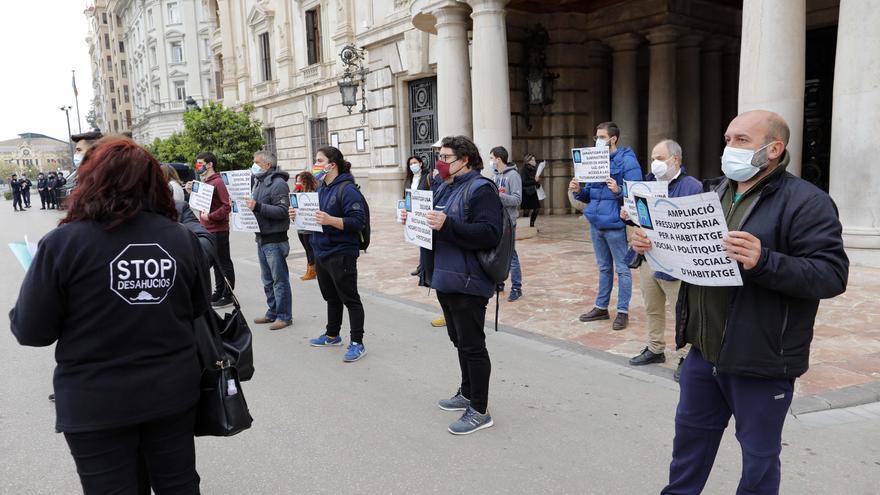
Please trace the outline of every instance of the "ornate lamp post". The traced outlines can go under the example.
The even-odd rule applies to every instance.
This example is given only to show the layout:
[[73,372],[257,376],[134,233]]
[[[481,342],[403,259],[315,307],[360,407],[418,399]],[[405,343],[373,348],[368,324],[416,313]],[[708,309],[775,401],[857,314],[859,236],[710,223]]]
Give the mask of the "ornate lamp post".
[[365,122],[367,110],[366,103],[366,77],[369,72],[363,65],[364,57],[364,51],[354,45],[350,44],[344,47],[340,53],[340,58],[345,68],[343,75],[338,85],[342,98],[342,104],[347,107],[349,115],[352,113],[352,108],[357,105],[357,92],[359,85],[361,89],[361,106],[362,122]]

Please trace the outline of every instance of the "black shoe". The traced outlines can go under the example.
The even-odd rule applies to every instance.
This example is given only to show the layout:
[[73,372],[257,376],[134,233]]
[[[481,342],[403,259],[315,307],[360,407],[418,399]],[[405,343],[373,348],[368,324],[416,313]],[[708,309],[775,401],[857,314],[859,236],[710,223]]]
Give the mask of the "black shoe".
[[47,209],[44,207],[39,208],[42,210],[43,210]]
[[589,322],[603,320],[607,320],[611,318],[607,309],[600,309],[594,307],[590,312],[580,315],[579,320],[582,322]]
[[55,394],[53,393],[48,396],[48,400],[52,402],[55,402]]
[[211,306],[217,308],[231,305],[233,303],[233,299],[230,297],[223,297],[213,302],[212,301]]
[[413,271],[409,274],[412,276],[418,276],[420,272],[418,269]]
[[629,360],[629,364],[633,366],[638,366],[657,363],[664,363],[666,359],[665,354],[661,353],[657,354],[649,350],[646,346],[643,351],[639,355],[634,357]]
[[628,313],[618,313],[613,323],[612,328],[613,330],[618,331],[622,330],[626,328],[628,324]]
[[683,363],[684,362],[684,358],[680,358],[676,369],[673,376],[675,382],[677,383],[680,381],[680,377]]
[[508,302],[513,302],[517,300],[522,297],[522,291],[519,289],[512,289],[507,299]]

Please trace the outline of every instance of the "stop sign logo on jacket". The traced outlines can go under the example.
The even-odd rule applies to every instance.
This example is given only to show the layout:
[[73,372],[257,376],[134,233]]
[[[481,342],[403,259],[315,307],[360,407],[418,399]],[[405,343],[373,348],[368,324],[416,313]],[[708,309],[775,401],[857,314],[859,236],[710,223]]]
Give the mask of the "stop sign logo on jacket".
[[176,260],[163,248],[158,244],[129,244],[111,261],[111,290],[128,303],[133,305],[148,304],[159,304],[164,301],[174,284],[177,269]]

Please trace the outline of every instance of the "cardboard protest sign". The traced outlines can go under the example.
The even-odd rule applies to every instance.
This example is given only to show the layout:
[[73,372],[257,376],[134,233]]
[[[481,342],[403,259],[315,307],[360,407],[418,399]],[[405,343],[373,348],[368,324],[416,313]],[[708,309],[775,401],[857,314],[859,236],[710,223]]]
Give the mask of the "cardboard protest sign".
[[221,172],[221,176],[229,194],[230,200],[246,200],[251,199],[251,179],[252,175],[250,170],[235,170],[233,171]]
[[235,200],[230,202],[232,210],[230,218],[232,230],[242,232],[259,232],[259,224],[253,212],[247,206],[245,200]]
[[209,214],[214,192],[214,186],[206,183],[196,181],[192,183],[192,190],[190,195],[189,204],[192,209],[204,212]]
[[428,226],[426,218],[428,212],[432,211],[433,207],[433,193],[430,191],[413,190],[415,191],[407,191],[410,205],[404,204],[408,212],[404,231],[405,241],[426,249],[432,250],[433,230]]
[[646,197],[650,196],[664,198],[668,196],[668,181],[624,181],[623,195],[624,199],[624,204],[630,220],[637,224],[638,214],[634,197],[635,194]]
[[609,149],[606,145],[605,147],[594,147],[576,148],[572,149],[572,156],[574,164],[574,174],[577,181],[581,183],[593,183],[604,182],[610,175],[610,153]]
[[723,240],[728,232],[726,221],[718,196],[714,192],[677,198],[660,198],[635,195],[637,221],[652,242],[652,249],[646,253],[646,259],[654,271],[665,273],[683,281],[699,286],[742,286],[742,280],[737,263],[726,255],[723,245]]
[[308,193],[291,193],[290,196],[291,207],[297,210],[296,218],[293,224],[297,230],[304,230],[318,232],[323,232],[323,226],[317,223],[315,216],[320,209],[318,192],[310,192]]

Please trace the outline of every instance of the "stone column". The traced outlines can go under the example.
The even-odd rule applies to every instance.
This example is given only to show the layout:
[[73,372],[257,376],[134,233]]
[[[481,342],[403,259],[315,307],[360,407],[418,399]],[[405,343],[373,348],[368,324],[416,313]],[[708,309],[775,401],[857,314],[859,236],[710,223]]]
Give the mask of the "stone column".
[[[748,69],[739,73],[739,113],[755,109],[766,109],[780,114],[786,121],[791,131],[791,137],[787,148],[791,156],[791,163],[786,170],[800,176],[801,164],[804,104],[805,72],[806,10],[805,0],[778,0],[769,2],[764,0],[744,0],[742,20],[741,66]],[[868,7],[873,2],[864,2]]]
[[[473,102],[473,116],[474,140],[478,147],[483,158],[487,158],[490,148],[503,145],[510,153],[512,149],[512,138],[510,94],[505,7],[509,0],[467,0],[472,7],[473,35],[473,67],[475,72],[471,80],[473,94],[477,96]],[[483,173],[489,174],[488,167]],[[441,112],[449,110],[441,107]]]
[[853,262],[875,266],[880,266],[880,242],[880,204],[876,201],[880,189],[880,167],[873,163],[880,154],[880,93],[880,31],[876,30],[880,22],[880,0],[841,0],[840,7],[833,93],[832,130],[830,170],[830,193],[836,202],[843,227],[844,243]]
[[698,35],[690,35],[678,39],[677,78],[678,128],[678,142],[682,146],[683,156],[683,163],[690,174],[695,175],[699,173],[701,106],[700,77],[700,55],[702,36]]
[[455,135],[473,136],[471,88],[471,77],[467,35],[468,11],[464,6],[458,7],[443,7],[434,12],[436,18],[437,40],[436,46],[437,57],[438,99],[438,132],[440,137]]
[[672,26],[665,25],[651,30],[645,35],[650,44],[650,71],[647,145],[648,149],[642,159],[649,155],[651,150],[656,143],[665,138],[677,139],[676,67],[676,41],[678,37],[678,31]]
[[606,44],[612,48],[612,94],[611,117],[621,130],[620,144],[631,147],[638,157],[638,131],[639,127],[638,116],[637,61],[637,49],[641,41],[638,35],[631,33],[625,33],[604,40]]
[[[702,79],[701,84],[701,145],[699,169],[699,178],[704,179],[716,177],[721,174],[720,157],[723,150],[723,136],[727,123],[722,122],[722,41],[717,38],[709,38],[704,45],[701,60]],[[697,170],[693,168],[692,173],[697,174]]]

